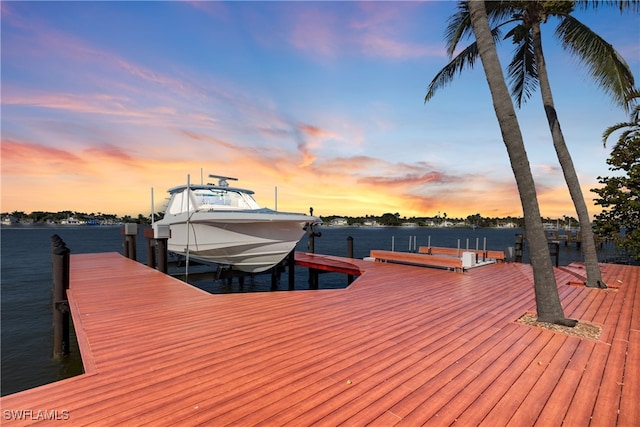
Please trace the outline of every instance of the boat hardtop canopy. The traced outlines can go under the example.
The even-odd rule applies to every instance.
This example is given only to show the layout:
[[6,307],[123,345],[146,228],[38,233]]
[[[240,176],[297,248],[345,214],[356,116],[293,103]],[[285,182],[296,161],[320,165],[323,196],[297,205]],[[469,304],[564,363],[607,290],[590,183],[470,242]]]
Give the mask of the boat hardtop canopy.
[[185,184],[174,187],[167,191],[172,195],[167,208],[168,213],[174,215],[178,215],[186,212],[199,211],[209,212],[223,210],[227,211],[236,210],[249,210],[255,212],[262,209],[253,197],[254,192],[251,190],[229,186],[227,180],[237,180],[236,178],[214,175],[208,177],[219,179],[218,184]]
[[[223,189],[229,191],[234,191],[249,194],[254,194],[254,191],[235,187],[230,187],[227,181],[231,180],[233,181],[237,181],[237,178],[218,175],[214,175],[210,174],[208,178],[214,178],[218,179],[218,184],[209,183],[205,184],[190,184],[189,187],[192,191],[194,190],[203,189],[207,190],[212,189]],[[184,191],[189,185],[185,184],[183,185],[177,186],[170,189],[167,191],[171,194]]]
[[[200,190],[212,190],[225,191],[245,193],[251,195],[256,193],[252,190],[235,187],[221,186],[209,183],[207,184],[190,184],[189,187],[191,191]],[[171,194],[182,192],[187,188],[187,184],[177,186],[173,187],[168,190],[167,191]]]

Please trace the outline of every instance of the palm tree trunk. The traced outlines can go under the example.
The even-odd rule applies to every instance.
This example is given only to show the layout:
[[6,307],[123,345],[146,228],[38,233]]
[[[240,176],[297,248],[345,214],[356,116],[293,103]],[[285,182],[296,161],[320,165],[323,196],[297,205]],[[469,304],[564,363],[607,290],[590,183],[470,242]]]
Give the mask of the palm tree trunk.
[[550,129],[555,150],[564,175],[565,180],[577,213],[581,228],[583,249],[587,276],[586,286],[590,287],[603,288],[607,287],[603,281],[598,263],[595,239],[588,211],[570,153],[564,139],[554,105],[551,89],[542,48],[540,25],[539,21],[535,21],[532,25],[532,34],[534,51],[543,104]]
[[493,104],[516,181],[523,209],[525,224],[530,250],[530,256],[534,279],[534,286],[538,317],[540,321],[573,326],[577,324],[575,320],[565,318],[558,291],[546,238],[542,223],[533,177],[513,104],[504,77],[491,32],[483,0],[472,0],[468,2],[471,18],[471,22],[482,62],[493,100]]

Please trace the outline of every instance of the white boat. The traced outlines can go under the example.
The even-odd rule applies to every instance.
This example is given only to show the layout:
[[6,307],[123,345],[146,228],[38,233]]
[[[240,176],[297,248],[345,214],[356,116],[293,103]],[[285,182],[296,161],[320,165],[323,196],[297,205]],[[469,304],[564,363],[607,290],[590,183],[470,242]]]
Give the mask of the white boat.
[[254,191],[229,186],[228,181],[238,179],[210,174],[209,177],[219,179],[218,184],[188,184],[175,187],[168,190],[171,196],[163,219],[155,223],[153,227],[169,226],[168,250],[198,260],[230,266],[234,269],[246,272],[255,273],[265,271],[279,263],[292,251],[308,229],[321,222],[318,218],[310,215],[282,212],[260,207],[253,197]]

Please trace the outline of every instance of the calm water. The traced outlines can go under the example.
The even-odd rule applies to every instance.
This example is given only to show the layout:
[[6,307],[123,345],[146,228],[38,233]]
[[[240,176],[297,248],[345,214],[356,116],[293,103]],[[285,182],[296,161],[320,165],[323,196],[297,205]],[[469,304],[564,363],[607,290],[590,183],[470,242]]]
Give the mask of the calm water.
[[[123,241],[119,227],[66,226],[62,227],[13,226],[0,228],[1,252],[1,395],[9,394],[82,373],[81,361],[73,336],[71,354],[65,361],[57,362],[52,359],[51,294],[51,236],[56,233],[65,241],[72,254],[103,252],[123,252]],[[408,251],[410,240],[424,246],[430,241],[432,246],[458,247],[475,249],[477,243],[481,250],[486,241],[486,250],[502,250],[514,246],[515,234],[522,231],[511,229],[475,229],[385,228],[362,228],[338,227],[321,229],[322,236],[315,239],[315,253],[347,257],[347,239],[350,235],[354,240],[354,258],[368,257],[370,249]],[[270,275],[263,275],[247,281],[241,289],[235,281],[230,287],[226,280],[196,282],[192,284],[213,293],[232,292],[265,291],[270,289]],[[345,287],[346,276],[335,273],[320,275],[320,289]],[[582,252],[572,247],[561,246],[560,264],[564,265],[582,258]],[[306,269],[296,268],[296,289],[308,289],[308,273]],[[137,246],[137,260],[146,261],[146,244],[140,233]],[[297,251],[307,251],[307,237],[298,244]],[[287,275],[283,274],[279,289],[287,289]]]

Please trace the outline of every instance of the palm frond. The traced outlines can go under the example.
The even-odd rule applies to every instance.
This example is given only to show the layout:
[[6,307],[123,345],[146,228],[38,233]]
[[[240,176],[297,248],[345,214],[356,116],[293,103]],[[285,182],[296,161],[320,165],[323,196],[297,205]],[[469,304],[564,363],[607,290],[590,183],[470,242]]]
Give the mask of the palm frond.
[[452,82],[454,78],[466,68],[472,68],[479,55],[476,42],[474,42],[456,56],[442,69],[438,72],[429,85],[424,102],[428,102],[435,94],[437,90],[446,86]]
[[[454,78],[466,68],[473,68],[475,62],[479,56],[477,44],[473,42],[452,59],[445,67],[438,72],[429,85],[424,102],[428,102],[435,94],[437,90],[446,86],[452,82]],[[495,41],[498,42],[501,38],[501,32],[499,28],[493,28],[492,33]]]
[[444,34],[447,52],[450,58],[452,58],[458,43],[464,38],[469,38],[473,33],[471,26],[470,15],[467,2],[465,1],[459,1],[457,8],[458,10],[448,19],[448,23]]
[[[448,19],[448,23],[444,35],[447,53],[451,59],[460,41],[464,39],[470,39],[474,36],[467,1],[458,1],[457,11]],[[507,1],[490,1],[485,3],[490,26],[502,26],[519,19],[506,19],[521,13],[521,8],[515,7],[513,2]]]
[[[605,146],[608,139],[613,133],[621,129],[622,129],[634,126],[634,124],[629,122],[622,122],[613,125],[609,127],[604,131],[602,137],[604,147]],[[630,130],[625,133],[631,132],[631,130]]]
[[577,7],[583,10],[590,9],[590,8],[597,9],[601,5],[611,7],[616,7],[622,12],[626,10],[636,13],[640,11],[640,0],[576,0],[575,3]]
[[627,63],[613,47],[589,28],[571,16],[565,15],[556,29],[556,33],[564,48],[570,52],[586,66],[599,87],[617,103],[628,111],[632,108],[628,101],[629,96],[634,90],[634,77]]
[[633,110],[630,115],[630,122],[624,122],[615,124],[607,128],[602,135],[603,145],[606,146],[607,140],[611,134],[621,129],[628,129],[620,135],[619,140],[620,141],[633,137],[640,140],[640,104],[636,103],[639,98],[640,100],[640,89],[634,89],[629,96],[627,100],[630,106],[632,103],[634,106]]
[[531,32],[522,25],[518,25],[511,30],[504,38],[512,38],[516,47],[512,61],[509,65],[507,71],[510,83],[511,90],[511,94],[515,101],[518,108],[521,108],[522,104],[528,100],[537,89],[539,85],[538,73],[535,61],[535,57],[532,37]]
[[485,5],[489,22],[492,27],[507,21],[520,20],[524,11],[522,2],[517,2],[505,0],[501,1],[486,1]]
[[638,124],[639,129],[640,127],[640,103],[638,102],[640,99],[640,89],[634,89],[629,95],[627,99],[628,106],[632,106],[633,109],[631,113],[631,121]]

